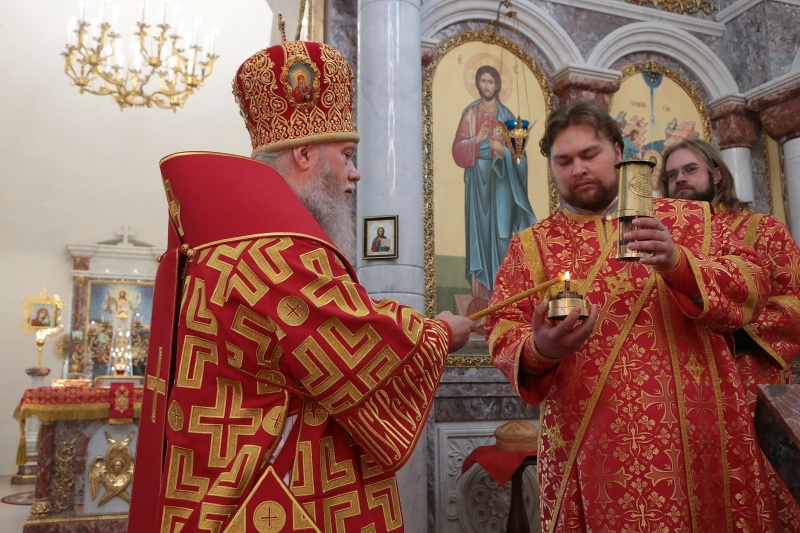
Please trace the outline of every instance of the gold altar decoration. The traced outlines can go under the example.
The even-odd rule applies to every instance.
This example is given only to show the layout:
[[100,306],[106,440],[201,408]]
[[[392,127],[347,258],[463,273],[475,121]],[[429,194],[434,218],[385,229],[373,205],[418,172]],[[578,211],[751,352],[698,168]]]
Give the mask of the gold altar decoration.
[[30,296],[21,302],[24,312],[24,320],[19,329],[27,336],[35,336],[37,348],[37,367],[41,367],[41,359],[46,337],[60,333],[63,329],[61,322],[61,311],[64,305],[59,295],[49,295],[45,287],[40,294]]
[[628,3],[643,6],[650,6],[674,13],[683,14],[695,14],[699,12],[709,15],[717,10],[716,6],[705,0],[626,0]]
[[98,503],[98,508],[114,498],[119,497],[130,503],[131,499],[130,495],[126,490],[132,481],[134,469],[134,462],[129,446],[136,432],[132,432],[122,439],[115,439],[105,431],[105,436],[110,445],[105,457],[97,456],[90,465],[88,476],[90,484],[92,499],[96,499],[101,483],[105,489],[105,493]]
[[78,420],[65,420],[56,426],[55,435],[55,457],[53,473],[53,485],[55,489],[52,499],[52,512],[61,513],[72,507],[74,503],[74,487],[77,480],[75,469],[75,463],[78,458],[78,441],[83,434],[82,425]]
[[[121,44],[121,35],[113,31],[110,19],[116,19],[117,13],[109,14],[109,1],[105,0],[96,18],[87,23],[86,11],[88,0],[80,0],[79,5],[80,15],[70,20],[67,30],[68,37],[65,50],[62,54],[65,59],[65,73],[80,92],[103,96],[111,96],[121,109],[129,107],[157,107],[177,111],[194,91],[199,88],[212,73],[214,63],[218,57],[214,52],[216,30],[205,36],[201,45],[199,31],[201,22],[196,19],[193,31],[185,31],[178,6],[173,7],[172,23],[167,22],[168,9],[166,0],[162,1],[157,24],[146,24],[145,0],[140,1],[130,46]],[[128,58],[122,50],[128,50]]]

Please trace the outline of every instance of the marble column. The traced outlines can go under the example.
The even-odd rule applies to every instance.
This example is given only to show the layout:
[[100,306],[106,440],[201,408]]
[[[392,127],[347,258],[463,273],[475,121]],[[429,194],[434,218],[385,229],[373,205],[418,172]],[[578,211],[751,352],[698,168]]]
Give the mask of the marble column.
[[755,198],[751,149],[759,139],[761,130],[758,115],[746,107],[746,100],[743,96],[731,95],[716,100],[709,105],[712,109],[710,116],[716,130],[719,147],[722,153],[723,159],[730,169],[733,175],[737,195],[740,200],[753,202]]
[[[399,257],[388,260],[365,260],[359,256],[356,265],[359,279],[374,298],[389,297],[424,312],[423,195],[422,165],[420,0],[359,0],[357,92],[358,128],[361,138],[358,150],[358,166],[363,178],[358,186],[358,240],[363,243],[363,216],[398,216],[398,230],[395,241]],[[424,435],[411,458],[397,475],[406,531],[427,531],[427,467]]]
[[796,241],[800,244],[800,205],[797,203],[800,202],[800,136],[784,143],[783,147],[784,159],[784,170],[786,178],[787,189],[787,193],[789,200],[789,205],[794,207],[788,214],[787,222],[792,233]]
[[[358,150],[358,166],[363,179],[358,186],[358,220],[366,216],[398,215],[398,258],[394,260],[365,260],[359,256],[357,270],[360,281],[375,298],[391,297],[420,310],[424,310],[424,273],[423,266],[421,81],[420,8],[419,0],[406,1],[392,0],[359,0],[359,58],[357,92],[358,128],[361,138]],[[363,239],[363,224],[359,224],[359,239]]]
[[[783,147],[784,161],[784,174],[787,186],[788,205],[793,206],[800,205],[800,72],[793,72],[775,79],[747,93],[749,109],[758,112],[764,130]],[[787,221],[796,241],[800,242],[800,209],[792,209],[787,215]]]

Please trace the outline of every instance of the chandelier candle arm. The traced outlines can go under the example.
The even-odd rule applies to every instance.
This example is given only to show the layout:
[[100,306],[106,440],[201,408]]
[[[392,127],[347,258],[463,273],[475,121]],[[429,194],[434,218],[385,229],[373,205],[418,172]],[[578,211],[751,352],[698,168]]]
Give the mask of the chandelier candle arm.
[[86,21],[86,1],[79,2],[80,19],[69,21],[66,49],[62,54],[65,58],[65,73],[80,92],[104,96],[111,95],[122,110],[128,107],[156,107],[175,110],[183,106],[190,95],[201,86],[212,73],[214,63],[218,57],[214,52],[217,29],[212,29],[211,34],[205,36],[200,46],[200,19],[196,20],[191,34],[184,34],[179,18],[180,8],[173,5],[174,24],[167,23],[168,5],[166,1],[162,3],[158,15],[159,23],[153,26],[146,24],[145,2],[139,3],[129,56],[126,60],[121,49],[120,35],[112,31],[112,23],[108,22],[109,1],[105,0],[97,19],[90,22]]

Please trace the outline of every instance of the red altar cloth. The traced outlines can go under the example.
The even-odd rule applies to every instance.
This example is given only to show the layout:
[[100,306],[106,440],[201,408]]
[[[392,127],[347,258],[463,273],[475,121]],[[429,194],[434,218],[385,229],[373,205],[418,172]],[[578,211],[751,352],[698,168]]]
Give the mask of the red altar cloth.
[[462,474],[466,472],[476,461],[498,484],[503,485],[510,479],[512,475],[527,457],[536,456],[536,451],[504,451],[498,450],[496,445],[488,445],[475,448],[468,456],[465,460],[462,466]]
[[[75,387],[41,387],[26,390],[14,412],[14,418],[20,421],[35,415],[43,424],[51,423],[57,420],[74,419],[87,420],[109,418],[109,388]],[[133,401],[133,417],[139,419],[143,394],[143,388],[134,388]]]

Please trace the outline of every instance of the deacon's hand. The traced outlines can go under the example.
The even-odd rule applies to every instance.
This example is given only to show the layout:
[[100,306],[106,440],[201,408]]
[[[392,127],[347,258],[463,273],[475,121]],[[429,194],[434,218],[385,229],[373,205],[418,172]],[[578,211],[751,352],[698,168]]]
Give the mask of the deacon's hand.
[[630,241],[627,246],[630,250],[647,251],[652,252],[652,256],[639,259],[641,264],[649,265],[657,272],[664,272],[673,267],[677,257],[677,248],[667,228],[657,218],[641,217],[633,220],[632,224],[636,227],[635,231],[624,233],[623,238]]
[[463,347],[468,340],[470,335],[477,327],[477,323],[465,317],[455,315],[448,311],[444,311],[435,317],[436,319],[447,323],[451,328],[453,337],[451,341],[449,353],[455,352]]
[[582,346],[592,333],[598,317],[597,305],[592,303],[589,318],[580,320],[580,308],[574,308],[564,320],[552,320],[547,318],[548,301],[544,300],[534,308],[532,319],[532,327],[534,347],[542,356],[551,359],[561,359],[577,351]]

